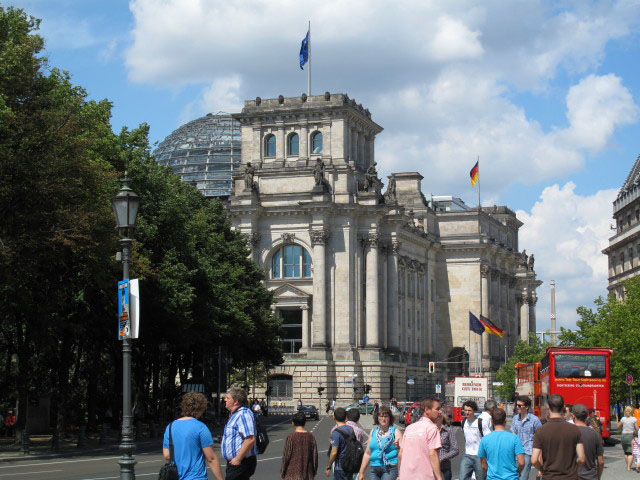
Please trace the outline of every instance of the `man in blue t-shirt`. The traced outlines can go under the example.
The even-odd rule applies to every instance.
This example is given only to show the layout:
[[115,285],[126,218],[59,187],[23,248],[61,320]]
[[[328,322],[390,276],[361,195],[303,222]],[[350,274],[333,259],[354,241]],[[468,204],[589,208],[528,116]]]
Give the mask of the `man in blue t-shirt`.
[[484,436],[481,441],[478,451],[478,456],[481,460],[483,469],[487,480],[518,480],[519,476],[519,472],[524,466],[524,450],[521,442],[518,436],[512,433],[505,431],[506,413],[503,408],[495,408],[491,414],[494,427],[494,431],[489,435]]
[[339,430],[348,436],[354,435],[354,431],[352,427],[346,424],[347,413],[344,408],[340,407],[335,409],[334,414],[334,419],[336,423],[336,429],[332,431],[330,439],[331,451],[325,473],[328,478],[331,474],[332,465],[334,466],[333,477],[334,480],[351,480],[354,475],[347,475],[343,470],[340,463],[340,459],[344,456],[346,449],[346,440]]
[[181,403],[182,417],[170,424],[165,431],[163,443],[163,456],[168,462],[171,456],[170,447],[170,434],[173,446],[173,461],[177,467],[180,480],[207,480],[206,462],[210,467],[216,480],[223,480],[220,464],[213,449],[213,441],[211,433],[206,425],[198,420],[204,413],[207,407],[207,399],[202,393],[190,392],[183,396]]

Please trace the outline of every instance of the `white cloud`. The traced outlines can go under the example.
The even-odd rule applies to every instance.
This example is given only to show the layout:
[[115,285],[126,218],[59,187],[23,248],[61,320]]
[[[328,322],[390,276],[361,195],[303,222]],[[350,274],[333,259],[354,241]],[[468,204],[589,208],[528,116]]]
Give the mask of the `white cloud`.
[[[640,3],[628,0],[609,3],[577,2],[558,7],[541,0],[433,2],[418,0],[390,4],[382,0],[326,1],[310,5],[292,0],[219,2],[215,0],[131,0],[130,7],[134,18],[133,41],[124,54],[131,81],[174,89],[189,84],[207,85],[199,97],[184,107],[182,119],[194,113],[224,109],[242,99],[298,95],[306,90],[306,74],[297,66],[297,54],[309,17],[312,21],[313,92],[346,92],[367,106],[385,130],[378,138],[375,152],[383,175],[398,170],[416,170],[426,173],[425,189],[466,197],[473,195],[463,174],[479,154],[484,193],[495,198],[514,184],[556,180],[582,168],[586,154],[606,149],[618,127],[636,121],[638,107],[618,76],[589,72],[600,63],[607,42],[628,35],[640,21]],[[533,96],[555,94],[554,102],[566,95],[566,121],[552,126],[531,116],[518,102],[518,94],[525,90]],[[561,71],[576,83],[564,92],[552,83]],[[238,77],[243,81],[229,86],[228,79]]]
[[607,294],[607,257],[600,252],[607,246],[611,231],[612,202],[618,193],[615,189],[601,190],[592,195],[584,196],[576,193],[576,184],[569,182],[562,186],[556,185],[545,188],[530,212],[516,211],[518,218],[525,223],[519,233],[520,248],[535,254],[537,275],[544,283],[538,290],[537,320],[539,329],[549,328],[549,290],[550,280],[556,280],[556,301],[559,327],[574,328],[577,319],[576,308],[580,306],[591,306],[594,299]]
[[620,78],[612,74],[601,76],[590,75],[569,89],[567,97],[567,125],[544,130],[535,119],[528,118],[525,111],[506,98],[504,87],[492,79],[469,76],[466,69],[450,68],[429,84],[418,85],[377,97],[371,106],[371,110],[391,119],[391,126],[378,142],[376,154],[384,160],[380,163],[385,174],[399,169],[427,171],[426,188],[445,194],[453,192],[474,198],[464,174],[472,165],[475,158],[480,156],[483,190],[496,197],[515,184],[532,184],[563,177],[583,167],[585,151],[598,151],[606,147],[616,127],[636,121],[638,109],[631,94],[622,84]]
[[438,19],[436,32],[428,47],[428,54],[437,60],[445,61],[468,58],[477,58],[482,56],[484,50],[479,40],[480,32],[476,31],[472,31],[463,23],[447,15],[443,15]]
[[612,74],[601,76],[590,75],[571,88],[567,96],[568,118],[571,125],[567,133],[578,147],[598,150],[604,147],[617,126],[633,123],[637,120],[638,109],[633,100],[631,93],[623,86],[620,78]]
[[220,112],[231,113],[237,112],[241,110],[243,103],[239,95],[239,91],[242,83],[240,75],[231,75],[227,77],[217,78],[202,90],[200,97],[186,105],[180,115],[180,124],[183,124],[207,113],[216,113]]

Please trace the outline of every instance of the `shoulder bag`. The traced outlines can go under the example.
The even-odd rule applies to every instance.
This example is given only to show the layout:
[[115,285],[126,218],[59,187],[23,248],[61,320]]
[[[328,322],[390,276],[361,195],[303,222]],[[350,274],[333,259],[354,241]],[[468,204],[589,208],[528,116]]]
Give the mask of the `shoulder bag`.
[[158,480],[179,480],[178,469],[174,462],[174,450],[172,438],[172,421],[169,426],[169,441],[170,461],[161,467],[159,474]]

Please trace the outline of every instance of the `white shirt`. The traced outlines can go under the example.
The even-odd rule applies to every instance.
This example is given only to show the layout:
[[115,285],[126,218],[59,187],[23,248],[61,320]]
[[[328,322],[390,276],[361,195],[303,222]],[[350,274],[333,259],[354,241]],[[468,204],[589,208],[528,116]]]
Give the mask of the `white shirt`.
[[491,433],[492,431],[492,419],[490,413],[486,411],[484,411],[477,417],[482,419],[482,423],[483,433],[485,436]]
[[467,419],[464,423],[463,431],[465,439],[465,454],[470,455],[476,456],[478,452],[479,446],[481,439],[479,432],[478,426],[478,422],[477,417],[472,423]]

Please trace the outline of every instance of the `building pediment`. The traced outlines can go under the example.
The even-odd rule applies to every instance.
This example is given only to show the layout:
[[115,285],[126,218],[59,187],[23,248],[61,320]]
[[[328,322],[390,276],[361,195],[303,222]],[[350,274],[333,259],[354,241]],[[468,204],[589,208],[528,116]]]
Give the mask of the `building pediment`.
[[311,297],[309,294],[289,283],[287,283],[274,290],[274,299],[279,300],[290,299],[307,300]]

